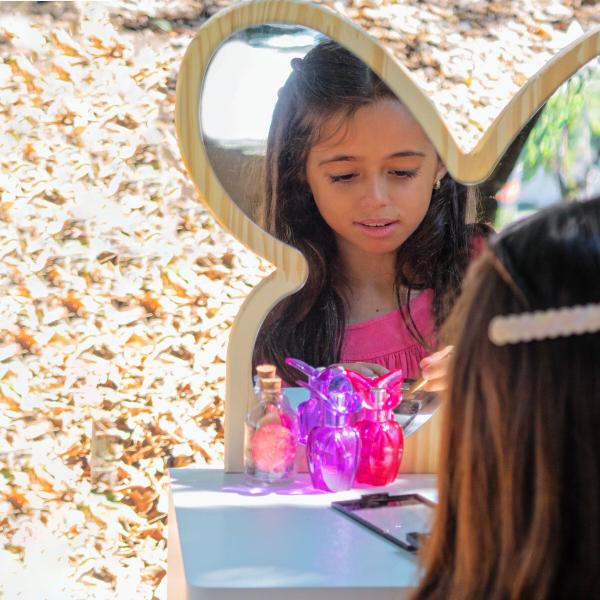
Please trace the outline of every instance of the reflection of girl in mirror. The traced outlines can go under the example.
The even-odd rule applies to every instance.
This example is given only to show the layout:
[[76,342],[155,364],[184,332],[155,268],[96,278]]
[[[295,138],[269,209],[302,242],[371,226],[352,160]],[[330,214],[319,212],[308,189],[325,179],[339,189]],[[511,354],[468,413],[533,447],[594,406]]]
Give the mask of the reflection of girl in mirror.
[[[414,599],[600,599],[598,568],[600,543],[600,198],[556,207],[510,227],[489,246],[467,276],[465,290],[447,324],[449,337],[456,345],[448,377],[439,472],[439,508],[434,528],[425,550],[425,576]],[[520,321],[515,323],[501,316],[520,315]],[[544,311],[562,309],[558,315]]]
[[465,187],[456,183],[447,173],[435,149],[414,118],[392,92],[364,63],[334,42],[321,43],[303,58],[292,60],[293,71],[279,94],[268,138],[266,173],[266,197],[262,218],[263,226],[278,238],[301,250],[310,265],[307,285],[277,306],[264,324],[257,341],[254,359],[274,362],[285,379],[293,382],[297,374],[282,362],[288,355],[318,366],[341,362],[370,375],[401,367],[407,377],[419,377],[421,367],[431,390],[440,388],[445,368],[442,353],[421,361],[435,348],[435,332],[444,320],[458,292],[478,227],[469,225],[473,204]]

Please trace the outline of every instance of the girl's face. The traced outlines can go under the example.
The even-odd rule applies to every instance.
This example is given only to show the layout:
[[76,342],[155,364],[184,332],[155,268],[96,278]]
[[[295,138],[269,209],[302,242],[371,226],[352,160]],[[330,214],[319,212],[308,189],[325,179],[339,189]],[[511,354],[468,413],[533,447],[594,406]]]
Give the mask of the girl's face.
[[434,183],[447,172],[438,159],[435,149],[419,125],[404,106],[394,99],[383,99],[359,109],[354,115],[344,121],[334,118],[325,123],[323,139],[309,150],[306,168],[307,179],[320,214],[334,232],[340,249],[358,249],[370,253],[393,253],[415,230],[423,219],[428,209]]

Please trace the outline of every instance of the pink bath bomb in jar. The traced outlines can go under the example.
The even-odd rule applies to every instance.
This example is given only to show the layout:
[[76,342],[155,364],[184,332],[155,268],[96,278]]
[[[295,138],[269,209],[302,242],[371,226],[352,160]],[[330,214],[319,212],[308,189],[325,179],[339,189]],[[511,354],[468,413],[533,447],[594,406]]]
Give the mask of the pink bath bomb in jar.
[[279,472],[284,470],[295,455],[295,448],[294,437],[291,431],[286,427],[276,423],[269,423],[256,430],[252,440],[252,455],[255,466],[265,472]]

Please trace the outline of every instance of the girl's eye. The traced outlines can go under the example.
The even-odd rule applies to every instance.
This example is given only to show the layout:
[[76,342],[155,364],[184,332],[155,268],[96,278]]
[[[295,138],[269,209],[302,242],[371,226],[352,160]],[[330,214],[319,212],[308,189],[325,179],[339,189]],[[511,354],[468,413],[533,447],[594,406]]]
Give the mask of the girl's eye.
[[331,175],[329,176],[330,180],[332,183],[343,182],[348,182],[355,178],[358,175],[355,173],[346,173],[348,174],[335,175]]
[[416,176],[417,172],[418,171],[414,170],[391,170],[389,173],[395,177],[402,178],[411,178]]

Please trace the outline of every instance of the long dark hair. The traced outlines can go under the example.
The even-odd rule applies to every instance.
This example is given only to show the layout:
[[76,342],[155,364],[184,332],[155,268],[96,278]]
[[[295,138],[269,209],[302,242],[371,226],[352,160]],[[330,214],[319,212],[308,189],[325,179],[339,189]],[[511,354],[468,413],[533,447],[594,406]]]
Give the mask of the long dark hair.
[[[286,380],[293,382],[297,374],[283,363],[286,356],[298,357],[313,365],[327,365],[339,361],[346,320],[346,308],[334,234],[319,213],[306,178],[306,163],[310,148],[322,138],[324,124],[332,117],[349,117],[360,108],[383,98],[396,98],[392,91],[362,61],[332,40],[316,45],[302,60],[293,59],[293,71],[280,92],[273,116],[267,144],[264,203],[260,220],[265,229],[281,240],[299,249],[309,264],[309,279],[300,291],[282,301],[269,316],[260,331],[255,349],[255,359],[272,361]],[[461,281],[469,260],[469,242],[472,228],[466,224],[469,192],[446,174],[438,190],[434,190],[428,212],[417,229],[398,250],[395,287],[403,318],[415,339],[424,346],[432,340],[424,340],[413,322],[407,300],[412,289],[434,288],[433,311],[437,327],[443,322],[460,288]]]
[[600,302],[600,198],[548,210],[512,227],[493,241],[467,276],[464,291],[441,334],[456,346],[444,406],[439,473],[439,503],[433,531],[424,553],[424,576],[413,600],[551,600],[600,598],[600,578],[597,571],[600,552],[600,332],[496,347],[488,338],[488,327],[492,317]]

